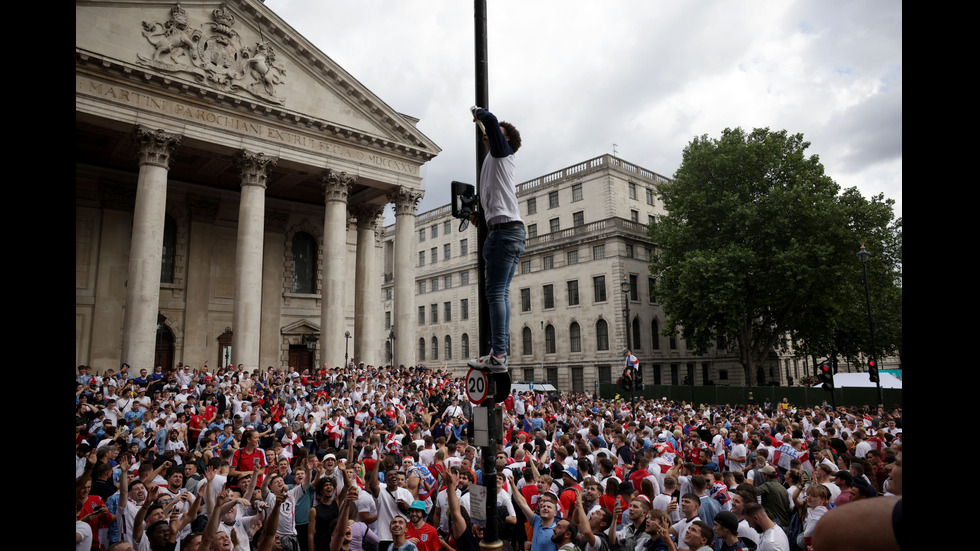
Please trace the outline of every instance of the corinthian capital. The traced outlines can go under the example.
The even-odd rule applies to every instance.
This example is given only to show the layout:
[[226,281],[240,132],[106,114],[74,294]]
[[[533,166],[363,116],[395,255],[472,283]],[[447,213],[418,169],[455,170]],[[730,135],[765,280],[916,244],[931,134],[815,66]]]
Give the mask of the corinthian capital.
[[357,229],[374,229],[378,222],[379,217],[383,214],[384,205],[359,204],[354,206],[349,207],[349,213],[357,219]]
[[421,190],[415,189],[404,186],[400,187],[386,195],[389,202],[394,203],[396,216],[406,214],[414,216],[418,203],[425,193]]
[[236,163],[240,171],[241,177],[241,186],[258,186],[264,189],[267,187],[267,183],[269,172],[277,165],[278,159],[276,158],[267,156],[263,153],[253,153],[243,149],[239,153]]
[[137,125],[134,130],[133,138],[140,165],[149,164],[169,169],[169,161],[176,148],[182,140],[182,136],[166,132],[161,129],[153,130],[141,125]]
[[324,172],[321,177],[321,182],[324,187],[324,197],[325,203],[334,201],[346,203],[350,189],[357,177],[353,175],[349,175],[345,172],[332,170],[328,168]]

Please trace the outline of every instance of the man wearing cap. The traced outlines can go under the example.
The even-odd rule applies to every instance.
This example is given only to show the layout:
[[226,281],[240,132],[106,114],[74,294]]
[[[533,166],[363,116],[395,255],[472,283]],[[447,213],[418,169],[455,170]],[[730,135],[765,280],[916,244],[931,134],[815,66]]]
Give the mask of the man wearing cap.
[[576,495],[581,489],[578,478],[578,470],[572,467],[568,467],[563,470],[562,481],[565,489],[561,492],[560,499],[561,511],[567,515],[571,511],[575,501]]
[[834,501],[834,506],[840,506],[849,502],[851,497],[850,490],[853,484],[853,476],[851,472],[847,470],[842,470],[835,473],[835,483],[840,492]]
[[762,507],[763,505],[769,518],[781,527],[788,527],[790,519],[789,516],[789,496],[785,487],[779,482],[777,472],[772,465],[767,465],[758,471],[765,478],[765,482],[757,487],[760,495]]
[[719,542],[716,551],[747,551],[748,547],[739,538],[737,533],[739,521],[734,513],[727,511],[722,511],[715,516],[713,529],[716,537]]
[[426,510],[425,503],[419,500],[414,500],[409,508],[409,517],[410,523],[407,529],[407,535],[408,541],[412,542],[417,547],[419,551],[438,551],[441,546],[439,542],[439,537],[436,529],[425,521]]

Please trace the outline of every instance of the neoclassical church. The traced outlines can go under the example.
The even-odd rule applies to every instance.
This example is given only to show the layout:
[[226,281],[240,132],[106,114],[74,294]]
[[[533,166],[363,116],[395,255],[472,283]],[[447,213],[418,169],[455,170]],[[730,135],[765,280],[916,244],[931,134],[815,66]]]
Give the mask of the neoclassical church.
[[[345,354],[372,363],[383,363],[386,338],[379,295],[384,274],[393,274],[394,323],[414,334],[415,215],[421,194],[421,167],[441,150],[415,127],[419,119],[398,113],[257,0],[159,2],[155,1],[76,0],[76,361],[99,372],[128,363],[135,369],[154,366],[243,364],[247,368],[344,364]],[[393,258],[381,253],[382,211],[391,202],[396,220]],[[396,356],[407,365],[414,357],[414,342],[405,338],[395,342]]]

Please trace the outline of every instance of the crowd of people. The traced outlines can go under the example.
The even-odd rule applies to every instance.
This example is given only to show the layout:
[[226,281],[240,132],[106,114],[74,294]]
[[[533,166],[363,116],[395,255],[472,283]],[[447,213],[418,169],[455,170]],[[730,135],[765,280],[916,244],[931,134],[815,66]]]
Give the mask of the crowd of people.
[[902,409],[799,407],[789,403],[713,405],[638,399],[634,408],[628,401],[578,393],[513,392],[503,403],[503,434],[486,478],[482,453],[473,443],[472,412],[462,380],[445,369],[366,366],[352,362],[344,368],[305,370],[177,367],[133,370],[126,366],[97,375],[80,365],[76,383],[76,549],[137,550],[440,551],[476,551],[484,535],[487,514],[485,489],[491,475],[496,481],[496,525],[502,545],[510,551],[815,550],[899,548],[901,541]]

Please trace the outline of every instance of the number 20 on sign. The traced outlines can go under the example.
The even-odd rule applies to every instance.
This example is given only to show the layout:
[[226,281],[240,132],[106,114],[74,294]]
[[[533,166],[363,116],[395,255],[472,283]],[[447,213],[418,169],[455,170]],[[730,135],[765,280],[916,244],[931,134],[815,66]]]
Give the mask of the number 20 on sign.
[[484,372],[474,369],[470,369],[467,374],[466,381],[466,393],[470,402],[479,405],[486,399],[488,391],[488,379]]

